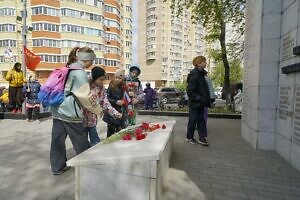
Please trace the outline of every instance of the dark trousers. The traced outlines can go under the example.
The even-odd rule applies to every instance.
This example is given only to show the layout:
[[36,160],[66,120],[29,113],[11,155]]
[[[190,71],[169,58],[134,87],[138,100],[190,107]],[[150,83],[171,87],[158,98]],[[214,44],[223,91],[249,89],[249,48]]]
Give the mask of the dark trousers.
[[30,120],[34,119],[35,120],[39,118],[39,115],[40,111],[38,107],[34,108],[27,108],[27,118]]
[[151,98],[145,98],[145,108],[146,110],[151,109],[152,111],[153,107],[153,99]]
[[122,129],[121,126],[120,126],[113,124],[107,124],[107,138],[114,134],[115,133],[121,130]]
[[190,106],[189,111],[189,118],[187,130],[187,139],[192,139],[194,136],[194,132],[197,126],[199,137],[200,138],[208,137],[207,136],[207,130],[205,121],[204,116],[204,107],[196,108],[191,108]]
[[57,119],[53,119],[52,135],[50,155],[50,159],[51,167],[53,172],[58,172],[62,170],[66,165],[67,158],[66,155],[66,150],[65,141],[68,134],[75,150],[76,154],[79,154],[89,148],[89,144],[86,131],[85,131],[82,123],[71,123],[67,122]]
[[13,87],[9,86],[9,104],[10,104],[12,109],[20,109],[22,108],[23,96],[22,91],[22,87]]

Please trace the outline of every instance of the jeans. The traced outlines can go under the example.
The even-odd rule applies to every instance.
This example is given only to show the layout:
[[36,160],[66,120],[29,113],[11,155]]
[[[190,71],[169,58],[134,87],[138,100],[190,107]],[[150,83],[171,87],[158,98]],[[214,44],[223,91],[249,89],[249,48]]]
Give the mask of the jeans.
[[95,126],[93,127],[85,127],[85,129],[88,135],[89,135],[91,146],[93,146],[101,141],[100,140],[100,139],[98,135],[96,127]]
[[207,136],[207,130],[206,123],[204,117],[204,107],[196,108],[191,108],[190,106],[189,113],[189,118],[187,130],[187,139],[191,139],[194,138],[194,132],[197,126],[199,137],[200,138],[208,137]]

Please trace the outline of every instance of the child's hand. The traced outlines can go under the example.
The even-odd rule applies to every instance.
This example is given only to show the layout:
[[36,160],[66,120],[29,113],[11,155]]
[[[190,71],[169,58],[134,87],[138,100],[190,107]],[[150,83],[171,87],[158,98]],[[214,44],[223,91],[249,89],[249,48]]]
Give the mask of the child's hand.
[[124,101],[123,100],[119,100],[115,103],[120,106],[124,105]]
[[137,104],[138,103],[138,99],[134,98],[133,97],[132,102],[133,104]]
[[131,98],[132,97],[134,96],[134,92],[133,91],[129,91],[128,94]]
[[122,118],[122,114],[120,113],[116,114],[115,117],[118,117],[116,118],[120,119]]

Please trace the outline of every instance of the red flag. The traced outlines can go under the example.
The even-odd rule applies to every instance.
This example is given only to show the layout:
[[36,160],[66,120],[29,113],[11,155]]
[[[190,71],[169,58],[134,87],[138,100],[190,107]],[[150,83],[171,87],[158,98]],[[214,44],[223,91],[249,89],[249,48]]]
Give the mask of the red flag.
[[28,69],[34,71],[39,63],[40,63],[41,59],[38,55],[36,55],[28,49],[25,47],[24,46],[25,61],[27,68]]

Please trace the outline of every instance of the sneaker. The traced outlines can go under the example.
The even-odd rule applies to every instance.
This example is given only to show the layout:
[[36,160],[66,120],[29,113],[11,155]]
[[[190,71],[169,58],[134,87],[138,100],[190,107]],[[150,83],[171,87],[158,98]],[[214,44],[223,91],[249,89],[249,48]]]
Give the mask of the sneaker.
[[193,139],[187,139],[187,142],[191,144],[196,144],[197,143],[195,139],[191,138]]
[[201,138],[198,140],[196,140],[197,143],[202,145],[203,146],[209,146],[209,144],[206,139],[207,138]]
[[61,175],[62,174],[71,168],[72,167],[66,166],[60,171],[54,172],[53,171],[53,175]]

